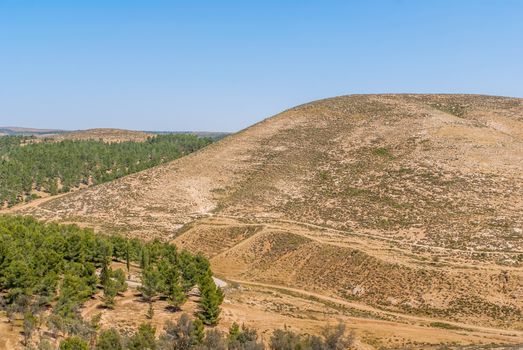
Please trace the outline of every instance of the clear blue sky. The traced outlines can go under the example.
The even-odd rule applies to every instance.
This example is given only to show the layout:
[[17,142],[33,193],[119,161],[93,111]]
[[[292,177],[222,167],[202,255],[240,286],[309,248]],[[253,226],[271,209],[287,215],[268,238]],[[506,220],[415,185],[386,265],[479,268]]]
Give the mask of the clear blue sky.
[[93,0],[87,1],[0,0],[0,125],[74,129],[98,127],[116,127],[147,130],[200,130],[235,131],[289,107],[315,99],[354,93],[428,92],[477,93],[523,97],[523,0],[342,1],[217,1]]

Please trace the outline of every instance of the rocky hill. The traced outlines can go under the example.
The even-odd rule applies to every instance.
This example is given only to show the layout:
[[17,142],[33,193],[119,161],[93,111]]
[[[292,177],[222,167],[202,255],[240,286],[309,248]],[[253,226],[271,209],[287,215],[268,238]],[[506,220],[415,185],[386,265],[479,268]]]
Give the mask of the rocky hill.
[[213,269],[229,280],[299,290],[330,297],[382,312],[456,322],[523,331],[523,132],[523,99],[469,95],[354,95],[322,100],[292,108],[179,160],[75,193],[18,208],[17,212],[45,219],[71,222],[140,237],[170,240],[193,251],[201,251],[212,259]]

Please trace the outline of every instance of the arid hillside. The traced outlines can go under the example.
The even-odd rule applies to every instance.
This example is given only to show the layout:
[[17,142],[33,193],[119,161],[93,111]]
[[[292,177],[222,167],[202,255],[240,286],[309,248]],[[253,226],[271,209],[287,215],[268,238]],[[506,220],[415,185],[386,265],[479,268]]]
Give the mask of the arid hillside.
[[257,217],[293,220],[345,230],[356,230],[407,241],[453,248],[474,247],[485,250],[523,250],[520,229],[522,225],[523,105],[522,100],[496,97],[441,95],[386,95],[382,96],[352,96],[323,100],[291,109],[228,138],[194,155],[148,171],[68,197],[47,203],[34,213],[47,217],[46,209],[52,209],[60,218],[85,216],[100,223],[152,236],[169,236],[179,225],[192,221],[195,215],[218,213],[252,218]]
[[[107,183],[54,199],[33,202],[14,211],[44,219],[70,222],[147,238],[159,237],[194,251],[201,251],[211,258],[213,269],[226,279],[265,288],[277,288],[350,306],[361,311],[351,316],[427,326],[440,327],[442,321],[454,323],[455,330],[481,326],[511,330],[515,342],[523,337],[523,99],[469,95],[355,95],[322,100],[295,107],[176,161]],[[371,321],[363,331],[373,333]]]

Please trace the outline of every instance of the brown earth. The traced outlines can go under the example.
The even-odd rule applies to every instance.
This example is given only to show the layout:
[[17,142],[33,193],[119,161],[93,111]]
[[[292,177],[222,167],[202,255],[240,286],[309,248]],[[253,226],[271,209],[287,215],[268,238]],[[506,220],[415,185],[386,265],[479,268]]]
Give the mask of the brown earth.
[[[229,281],[225,289],[225,298],[222,308],[221,320],[216,329],[226,333],[233,322],[256,328],[260,339],[268,343],[274,328],[285,328],[301,333],[320,334],[326,326],[334,326],[341,321],[345,324],[355,340],[355,349],[438,349],[449,344],[454,344],[449,349],[461,349],[461,346],[479,346],[492,346],[492,344],[505,344],[515,346],[523,340],[523,332],[479,326],[387,312],[341,299],[298,289],[258,283]],[[100,329],[116,328],[123,334],[130,335],[143,323],[150,323],[156,328],[158,336],[162,332],[166,321],[175,321],[184,313],[192,315],[198,310],[198,294],[190,294],[181,311],[172,312],[165,300],[156,299],[153,303],[154,315],[152,319],[147,318],[148,303],[144,302],[138,290],[140,272],[138,266],[131,266],[131,277],[128,281],[129,289],[117,297],[114,309],[104,308],[101,293],[96,294],[93,298],[85,303],[81,311],[84,320],[90,320],[100,314]],[[5,315],[0,314],[0,350],[22,349],[22,320],[18,319],[12,323],[8,323]],[[63,338],[61,334],[53,333],[41,322],[32,339],[32,344],[36,346],[37,339],[46,339],[56,345]],[[111,267],[125,269],[125,264],[116,262]],[[49,317],[48,312],[43,317]]]
[[[431,342],[434,336],[418,328],[433,324],[459,324],[458,329],[488,328],[493,335],[512,331],[513,338],[502,338],[498,342],[523,341],[523,99],[468,95],[358,95],[322,100],[293,108],[176,161],[114,181],[16,210],[42,219],[71,222],[149,239],[155,237],[170,240],[192,251],[201,251],[210,257],[214,270],[223,278],[240,282],[256,300],[264,297],[264,289],[295,294],[288,303],[296,306],[308,298],[334,303],[333,310],[349,305],[359,311],[351,316],[366,334],[379,334],[383,328],[378,321],[384,318],[417,342]],[[257,306],[241,298],[241,294],[235,302],[224,307],[254,310]],[[461,334],[460,342],[470,344],[470,331],[437,330],[443,334]],[[273,318],[283,317],[282,310],[275,308],[261,309]],[[387,335],[370,337],[364,344],[377,346]],[[289,324],[305,331],[311,331],[303,322],[294,320]],[[304,315],[303,319],[313,321],[316,316]]]

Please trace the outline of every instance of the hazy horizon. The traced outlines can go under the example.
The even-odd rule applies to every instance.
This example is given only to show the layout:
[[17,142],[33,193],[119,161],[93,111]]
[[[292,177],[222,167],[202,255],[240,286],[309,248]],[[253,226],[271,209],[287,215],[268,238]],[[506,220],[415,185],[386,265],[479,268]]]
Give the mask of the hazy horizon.
[[314,100],[342,95],[367,93],[467,93],[523,97],[523,66],[523,47],[520,36],[523,31],[523,3],[518,1],[435,1],[419,3],[398,0],[349,3],[341,1],[315,2],[286,2],[268,1],[253,3],[199,1],[188,3],[162,1],[114,3],[95,1],[86,3],[59,1],[5,1],[0,3],[0,126],[74,130],[93,128],[115,128],[156,131],[237,131],[288,108]]
[[199,132],[203,133],[207,132],[214,133],[231,133],[229,132],[218,131],[210,130],[160,130],[146,129],[148,130],[140,129],[114,128],[105,128],[101,127],[101,128],[97,127],[85,129],[74,129],[52,128],[38,128],[29,126],[9,125],[0,125],[0,129],[14,129],[46,131],[63,131],[67,132],[72,131],[83,131],[91,129],[120,129],[129,131],[152,132],[194,132]]

